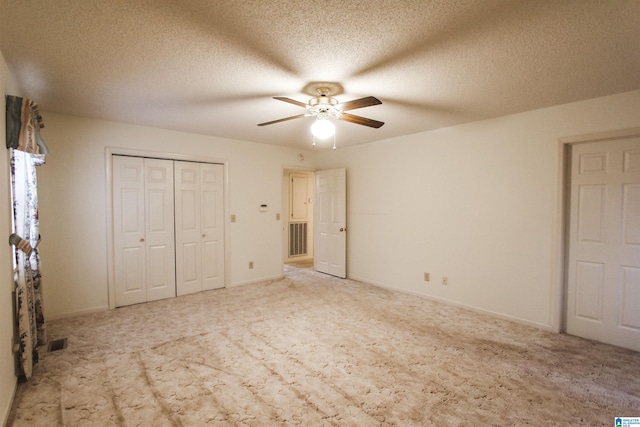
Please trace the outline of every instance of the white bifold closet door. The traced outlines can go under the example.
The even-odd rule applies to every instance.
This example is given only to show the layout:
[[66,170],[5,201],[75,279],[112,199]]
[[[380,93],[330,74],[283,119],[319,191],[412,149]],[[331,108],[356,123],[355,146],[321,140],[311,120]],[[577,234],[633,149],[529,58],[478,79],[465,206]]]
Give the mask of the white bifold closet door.
[[120,156],[113,156],[113,210],[114,232],[114,254],[116,306],[121,306],[166,298],[175,296],[174,202],[173,161]]
[[181,295],[224,287],[224,279],[223,176],[224,165],[176,161],[174,168],[175,192],[176,256],[176,283],[177,295]]

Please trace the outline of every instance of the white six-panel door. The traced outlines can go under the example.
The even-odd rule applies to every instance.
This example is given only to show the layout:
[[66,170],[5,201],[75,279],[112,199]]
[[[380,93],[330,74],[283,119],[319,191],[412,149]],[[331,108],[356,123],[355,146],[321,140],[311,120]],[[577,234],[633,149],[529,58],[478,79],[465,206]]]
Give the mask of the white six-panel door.
[[174,234],[174,203],[173,180],[173,162],[169,160],[149,159],[144,159],[145,165],[145,228],[147,280],[147,301],[162,299],[175,296],[175,257]]
[[577,144],[572,147],[570,217],[569,226],[566,325],[568,333],[640,351],[640,137],[619,140]]
[[223,187],[223,165],[215,164],[200,164],[202,212],[201,219],[202,242],[203,248],[202,268],[203,274],[202,290],[209,290],[224,287],[224,222]]
[[346,278],[346,169],[336,169],[315,172],[315,195],[314,216],[315,220],[314,239],[314,269],[321,272],[344,278]]
[[113,156],[113,210],[114,232],[114,258],[116,307],[175,296],[173,194],[173,162],[165,160],[146,159],[133,157]]
[[175,212],[176,234],[176,260],[177,294],[182,295],[217,288],[224,286],[223,178],[223,165],[186,162],[175,162],[175,186],[176,208]]
[[122,306],[146,301],[146,246],[144,242],[144,164],[142,159],[113,156],[113,210],[114,232],[114,254],[116,306]]
[[177,296],[200,291],[202,287],[201,239],[200,224],[201,204],[199,186],[200,176],[199,164],[188,162],[176,162],[174,171],[175,179],[175,194],[176,202],[175,206],[176,232],[176,258]]

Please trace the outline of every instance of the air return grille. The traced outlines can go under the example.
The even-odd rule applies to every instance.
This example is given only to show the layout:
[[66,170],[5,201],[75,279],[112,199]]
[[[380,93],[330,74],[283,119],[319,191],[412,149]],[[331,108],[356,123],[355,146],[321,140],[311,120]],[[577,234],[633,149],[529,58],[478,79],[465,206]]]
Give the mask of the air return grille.
[[300,222],[296,223],[289,223],[289,257],[305,255],[307,254],[307,222]]

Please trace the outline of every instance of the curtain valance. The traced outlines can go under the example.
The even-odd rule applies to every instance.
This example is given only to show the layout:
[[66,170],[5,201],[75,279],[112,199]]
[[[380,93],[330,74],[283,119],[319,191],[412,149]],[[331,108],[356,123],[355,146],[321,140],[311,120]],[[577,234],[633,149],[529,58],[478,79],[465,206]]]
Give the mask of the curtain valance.
[[44,156],[48,154],[48,148],[40,136],[40,129],[44,127],[43,120],[39,113],[39,106],[31,99],[8,95],[6,97],[6,147],[29,153],[35,155],[40,155],[44,161]]

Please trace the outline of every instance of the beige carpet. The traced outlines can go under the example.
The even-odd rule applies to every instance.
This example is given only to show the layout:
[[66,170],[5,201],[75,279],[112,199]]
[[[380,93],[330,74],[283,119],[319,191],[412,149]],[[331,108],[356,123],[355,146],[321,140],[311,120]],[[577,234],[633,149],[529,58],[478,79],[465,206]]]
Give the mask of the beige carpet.
[[614,416],[640,416],[640,354],[564,335],[558,335],[407,295],[288,266],[286,280],[213,291],[48,323],[50,338],[68,337],[68,349],[45,354],[30,381],[19,386],[9,426],[99,426],[302,425],[306,426],[453,425],[613,426]]

